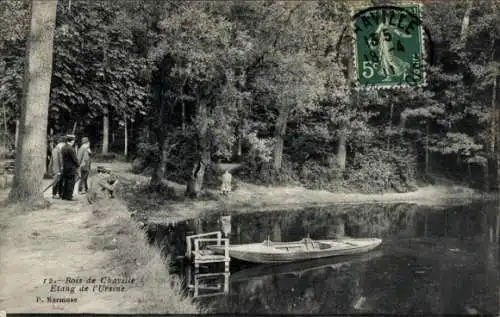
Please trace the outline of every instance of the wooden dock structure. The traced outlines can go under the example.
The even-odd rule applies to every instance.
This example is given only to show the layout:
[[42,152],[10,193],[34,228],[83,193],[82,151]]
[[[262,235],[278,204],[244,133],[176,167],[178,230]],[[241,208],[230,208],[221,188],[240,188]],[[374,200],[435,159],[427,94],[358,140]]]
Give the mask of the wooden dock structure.
[[[222,238],[222,233],[218,231],[216,232],[204,233],[187,236],[186,239],[187,246],[186,251],[186,256],[194,262],[195,270],[199,268],[200,264],[211,263],[225,263],[225,272],[229,272],[229,265],[230,261],[229,252],[229,239],[225,238]],[[224,255],[217,255],[212,251],[204,248],[209,244],[224,245]]]
[[[213,232],[190,235],[186,237],[186,258],[190,260],[194,263],[194,276],[193,280],[190,273],[188,273],[188,288],[193,289],[194,291],[194,297],[203,297],[227,294],[229,290],[229,267],[230,263],[229,248],[229,238],[223,238],[222,232],[217,231]],[[199,274],[200,265],[205,264],[210,264],[213,263],[224,263],[224,272],[208,273]],[[215,254],[214,252],[205,248],[209,245],[214,245],[214,244],[219,246],[223,245],[225,250],[224,255]],[[216,286],[210,286],[206,283],[203,283],[203,280],[211,280],[219,277],[223,277],[224,281],[221,286],[219,282]],[[202,290],[211,291],[213,293],[202,295],[199,291]]]

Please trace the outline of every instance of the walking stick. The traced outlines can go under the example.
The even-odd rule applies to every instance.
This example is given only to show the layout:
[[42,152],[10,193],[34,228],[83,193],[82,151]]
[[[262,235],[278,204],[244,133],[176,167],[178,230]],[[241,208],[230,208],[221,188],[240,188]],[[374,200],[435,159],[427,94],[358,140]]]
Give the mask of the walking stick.
[[[60,180],[61,176],[60,174],[51,184],[44,189],[43,193],[44,193],[50,188],[53,186]],[[75,186],[76,184],[80,178],[80,177],[77,176],[75,180]]]
[[44,193],[50,188],[53,186],[60,180],[61,176],[60,173],[53,182],[47,187],[45,189],[43,192]]

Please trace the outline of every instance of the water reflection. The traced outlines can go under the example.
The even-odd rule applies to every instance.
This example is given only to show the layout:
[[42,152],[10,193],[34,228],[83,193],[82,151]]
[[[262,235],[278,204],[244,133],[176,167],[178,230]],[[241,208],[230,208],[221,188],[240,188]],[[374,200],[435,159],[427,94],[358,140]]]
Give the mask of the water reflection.
[[[497,314],[499,310],[500,283],[498,238],[500,231],[500,204],[478,204],[438,209],[404,204],[341,206],[300,210],[232,215],[230,239],[232,243],[246,243],[264,241],[268,235],[274,241],[287,241],[298,240],[309,234],[313,238],[324,238],[345,235],[360,237],[370,236],[384,238],[384,243],[380,249],[356,258],[336,258],[273,266],[257,266],[233,262],[229,282],[229,294],[200,301],[215,312],[224,313],[251,313],[336,314],[353,313],[398,314],[468,314],[475,311],[484,314]],[[175,227],[159,226],[151,235],[153,240],[171,246],[163,249],[173,254],[183,254],[183,237],[188,234],[221,230],[218,214],[200,220],[182,223]]]

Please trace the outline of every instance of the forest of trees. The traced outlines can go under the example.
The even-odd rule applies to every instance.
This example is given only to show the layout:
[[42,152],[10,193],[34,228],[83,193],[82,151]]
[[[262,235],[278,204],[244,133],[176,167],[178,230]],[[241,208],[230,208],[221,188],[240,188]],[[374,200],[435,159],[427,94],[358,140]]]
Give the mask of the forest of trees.
[[[423,23],[428,32],[427,45],[433,52],[426,68],[428,86],[390,90],[353,90],[352,40],[349,28],[352,4],[359,6],[379,5],[383,1],[182,1],[58,0],[57,8],[47,133],[55,135],[75,130],[78,136],[88,135],[97,151],[123,153],[131,160],[136,171],[152,171],[152,183],[158,183],[165,177],[187,184],[187,196],[198,197],[210,177],[216,174],[213,162],[242,162],[242,167],[236,171],[241,179],[267,184],[300,183],[312,188],[364,191],[411,191],[420,181],[431,182],[440,176],[490,190],[498,190],[500,181],[500,109],[498,94],[498,78],[500,74],[500,9],[497,0],[425,1]],[[29,22],[29,0],[0,1],[0,96],[3,142],[13,144],[21,112],[27,29]]]

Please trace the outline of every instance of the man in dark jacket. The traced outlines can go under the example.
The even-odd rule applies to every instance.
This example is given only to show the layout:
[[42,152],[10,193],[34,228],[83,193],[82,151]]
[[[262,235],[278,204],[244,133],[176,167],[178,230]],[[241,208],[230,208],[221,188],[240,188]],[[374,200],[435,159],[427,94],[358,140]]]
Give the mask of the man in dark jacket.
[[65,137],[59,137],[57,145],[53,148],[52,153],[52,159],[51,163],[52,173],[54,177],[54,182],[52,194],[54,198],[62,198],[63,194],[62,178],[63,162],[61,152],[66,143]]
[[61,152],[63,167],[62,172],[63,190],[63,194],[62,199],[67,200],[73,200],[73,193],[79,166],[74,147],[75,140],[75,136],[69,134],[66,138],[66,143],[62,149]]

